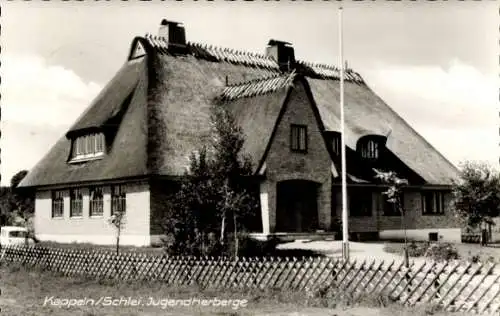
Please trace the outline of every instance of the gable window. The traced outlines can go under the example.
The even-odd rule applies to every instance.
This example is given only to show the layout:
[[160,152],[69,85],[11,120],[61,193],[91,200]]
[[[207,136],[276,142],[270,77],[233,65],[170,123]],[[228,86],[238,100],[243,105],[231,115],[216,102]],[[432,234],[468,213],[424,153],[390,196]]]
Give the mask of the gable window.
[[74,189],[70,190],[70,217],[82,217],[83,213],[83,204],[82,193],[81,189]]
[[118,212],[125,212],[126,210],[126,195],[125,186],[121,185],[111,186],[111,215],[112,215]]
[[[386,194],[381,193],[381,200],[380,198],[381,204],[381,209],[384,216],[401,216],[401,212],[398,208],[397,203],[393,203],[389,201],[389,200]],[[401,206],[404,211],[404,193],[401,193],[400,200]]]
[[52,191],[52,218],[61,218],[63,217],[64,207],[64,191]]
[[104,133],[97,133],[78,137],[73,140],[72,151],[72,160],[82,160],[99,157],[104,155],[105,143]]
[[292,124],[291,127],[290,147],[292,151],[299,152],[307,152],[308,139],[306,138],[308,137],[307,132],[307,126],[304,125]]
[[379,156],[379,143],[374,140],[370,139],[362,144],[361,147],[361,155],[363,158],[372,159],[377,159]]
[[353,188],[349,190],[349,215],[355,217],[372,216],[372,193],[369,189],[363,188]]
[[103,195],[102,188],[100,187],[93,187],[95,188],[90,188],[89,193],[89,208],[90,216],[93,217],[99,216],[103,216]]
[[428,191],[423,191],[422,194],[422,215],[444,215],[444,205],[445,207],[444,198],[444,192]]

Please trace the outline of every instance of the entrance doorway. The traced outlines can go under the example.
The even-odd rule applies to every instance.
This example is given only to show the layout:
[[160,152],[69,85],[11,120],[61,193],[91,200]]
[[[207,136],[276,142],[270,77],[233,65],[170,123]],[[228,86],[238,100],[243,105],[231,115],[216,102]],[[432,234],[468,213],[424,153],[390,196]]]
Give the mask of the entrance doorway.
[[277,201],[276,232],[315,232],[318,228],[318,189],[320,184],[312,181],[304,180],[288,180],[277,183]]

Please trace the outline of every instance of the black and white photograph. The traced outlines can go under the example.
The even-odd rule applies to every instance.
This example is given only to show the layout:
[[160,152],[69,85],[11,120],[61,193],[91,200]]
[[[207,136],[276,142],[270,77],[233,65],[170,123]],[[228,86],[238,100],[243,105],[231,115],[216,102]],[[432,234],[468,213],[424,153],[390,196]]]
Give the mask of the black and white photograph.
[[0,315],[102,316],[107,315],[268,315],[405,316],[498,315],[500,311],[500,209],[499,4],[493,1],[84,1],[10,1],[1,3],[0,274]]

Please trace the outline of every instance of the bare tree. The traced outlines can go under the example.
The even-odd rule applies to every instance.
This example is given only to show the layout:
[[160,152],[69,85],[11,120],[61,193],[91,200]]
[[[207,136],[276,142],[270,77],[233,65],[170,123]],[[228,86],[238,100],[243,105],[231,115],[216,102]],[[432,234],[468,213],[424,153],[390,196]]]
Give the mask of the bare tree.
[[389,186],[387,190],[383,194],[387,196],[387,201],[393,204],[394,206],[399,212],[401,216],[401,221],[402,229],[404,233],[404,253],[405,265],[408,266],[409,264],[409,260],[407,240],[407,229],[405,216],[405,212],[402,201],[402,190],[404,186],[408,185],[408,181],[405,179],[399,178],[395,172],[391,171],[385,172],[374,169],[376,173],[376,177]]
[[119,252],[119,249],[121,232],[123,228],[124,224],[124,220],[125,214],[124,210],[116,210],[111,216],[109,220],[112,225],[116,228],[116,253],[118,256]]

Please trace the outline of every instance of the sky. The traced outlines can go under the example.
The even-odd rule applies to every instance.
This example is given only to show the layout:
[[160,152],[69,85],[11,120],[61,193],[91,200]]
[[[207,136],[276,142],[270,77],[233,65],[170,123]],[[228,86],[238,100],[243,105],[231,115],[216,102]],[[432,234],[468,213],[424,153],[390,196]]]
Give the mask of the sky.
[[[2,3],[1,67],[1,180],[2,185],[8,185],[12,176],[18,171],[32,168],[64,134],[126,60],[133,37],[149,33],[156,34],[162,18],[184,23],[187,40],[254,52],[263,53],[270,38],[292,42],[297,59],[339,65],[338,2],[239,2],[123,2],[119,1],[47,2],[8,2]],[[499,8],[495,1],[463,2],[397,2],[344,2],[343,19],[344,56],[351,68],[361,74],[369,86],[438,150],[456,166],[465,161],[483,161],[497,168],[500,154],[498,91]]]

